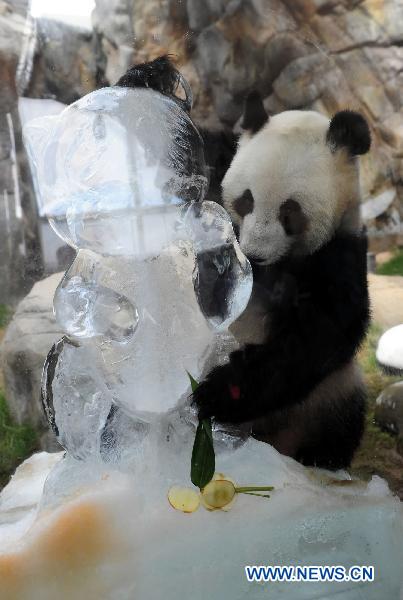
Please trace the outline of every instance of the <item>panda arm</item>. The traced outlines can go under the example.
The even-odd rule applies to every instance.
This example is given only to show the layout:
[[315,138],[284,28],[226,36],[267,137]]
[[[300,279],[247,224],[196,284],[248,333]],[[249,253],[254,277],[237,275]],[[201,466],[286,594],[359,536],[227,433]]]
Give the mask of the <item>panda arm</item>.
[[231,354],[229,364],[215,368],[201,384],[194,395],[201,416],[215,416],[218,420],[230,422],[241,422],[262,416],[274,410],[300,402],[325,377],[351,360],[364,336],[368,324],[369,312],[366,272],[366,241],[364,236],[350,236],[338,236],[309,259],[309,293],[295,300],[290,308],[284,308],[274,316],[273,331],[264,345],[249,345]]

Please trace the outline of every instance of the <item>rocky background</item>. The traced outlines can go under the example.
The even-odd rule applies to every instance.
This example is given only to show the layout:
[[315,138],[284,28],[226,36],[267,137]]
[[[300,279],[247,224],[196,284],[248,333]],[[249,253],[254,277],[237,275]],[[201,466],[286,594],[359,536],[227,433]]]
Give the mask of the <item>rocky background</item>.
[[[193,116],[198,123],[213,127],[237,128],[245,95],[252,89],[258,89],[264,96],[267,109],[273,113],[286,109],[312,108],[330,115],[346,107],[359,110],[366,116],[371,126],[374,141],[372,152],[362,160],[363,213],[369,229],[372,250],[378,252],[403,243],[403,5],[403,0],[96,0],[92,30],[82,29],[60,22],[44,19],[33,20],[28,13],[28,0],[0,0],[0,303],[15,305],[44,274],[38,239],[38,214],[29,170],[21,138],[21,128],[17,107],[18,96],[56,100],[69,103],[96,88],[114,83],[132,63],[151,59],[163,53],[171,54],[192,86],[195,100]],[[31,293],[18,307],[3,344],[6,395],[17,422],[28,421],[45,431],[39,400],[40,369],[47,352],[59,334],[51,310],[51,298],[58,280],[57,275],[35,285]],[[392,325],[403,321],[403,313],[396,302]],[[377,298],[380,289],[373,286],[376,307],[382,305]]]
[[30,178],[21,140],[21,131],[17,108],[18,88],[18,73],[23,42],[26,37],[25,17],[26,9],[23,2],[16,2],[13,6],[0,0],[0,283],[0,302],[11,302],[32,285],[32,269],[35,269],[35,261],[37,254],[34,203]]

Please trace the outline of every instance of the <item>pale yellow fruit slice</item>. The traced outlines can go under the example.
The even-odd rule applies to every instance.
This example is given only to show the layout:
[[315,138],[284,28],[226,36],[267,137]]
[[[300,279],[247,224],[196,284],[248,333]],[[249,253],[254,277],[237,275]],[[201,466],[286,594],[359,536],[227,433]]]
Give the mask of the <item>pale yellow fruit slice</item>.
[[216,472],[213,477],[212,480],[222,480],[231,481],[229,482],[233,483],[234,487],[236,487],[236,483],[235,482],[231,477],[227,476],[223,473],[220,472]]
[[[212,511],[213,510],[221,510],[226,512],[230,510],[232,507],[235,500],[236,495],[235,494],[232,500],[229,504],[228,504],[224,506],[219,509],[216,508],[208,505],[204,499],[202,495],[201,498],[201,502],[204,507],[208,510]],[[231,482],[234,486],[234,488],[236,488],[236,484],[234,480],[230,477],[220,472],[216,472],[213,477],[212,479],[213,481],[220,480],[225,480]]]
[[181,511],[185,513],[192,513],[196,511],[199,507],[200,503],[200,498],[197,492],[190,488],[176,486],[172,486],[168,492],[168,500],[171,506],[175,509]]
[[226,479],[214,479],[205,486],[201,492],[202,502],[207,509],[212,510],[222,509],[223,510],[228,509],[236,494],[236,491],[233,482]]

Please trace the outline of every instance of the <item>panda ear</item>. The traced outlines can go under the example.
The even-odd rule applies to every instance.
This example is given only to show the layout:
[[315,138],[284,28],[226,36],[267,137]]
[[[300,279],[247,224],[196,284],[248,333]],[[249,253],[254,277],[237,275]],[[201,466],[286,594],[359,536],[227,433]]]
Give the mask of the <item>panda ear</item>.
[[256,133],[269,121],[269,116],[264,107],[261,96],[258,91],[253,91],[248,94],[245,103],[243,117],[241,125],[242,129],[249,131],[252,133]]
[[362,155],[369,151],[371,143],[371,136],[368,124],[364,117],[360,114],[356,112],[348,110],[344,110],[335,114],[331,120],[329,128],[327,132],[326,140],[333,152],[339,148],[346,148],[351,156]]

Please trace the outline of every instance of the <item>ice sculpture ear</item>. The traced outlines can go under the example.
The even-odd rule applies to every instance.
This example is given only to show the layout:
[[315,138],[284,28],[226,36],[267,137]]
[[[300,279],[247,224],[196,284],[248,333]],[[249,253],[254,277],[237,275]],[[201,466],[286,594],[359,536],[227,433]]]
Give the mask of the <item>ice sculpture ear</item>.
[[[152,61],[132,66],[114,85],[121,87],[140,88],[150,88],[174,99],[186,112],[190,113],[193,101],[193,97],[191,89],[187,81],[177,69],[173,65],[168,55],[163,55]],[[181,85],[185,94],[185,99],[180,98],[176,94],[179,87]]]
[[264,107],[262,97],[258,91],[251,91],[246,98],[241,128],[252,133],[256,133],[269,121],[269,116]]

